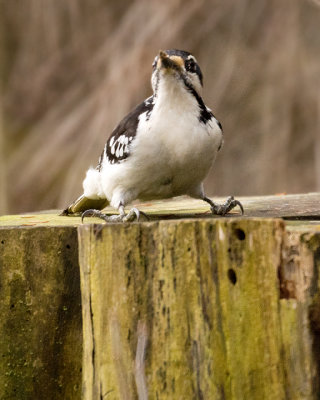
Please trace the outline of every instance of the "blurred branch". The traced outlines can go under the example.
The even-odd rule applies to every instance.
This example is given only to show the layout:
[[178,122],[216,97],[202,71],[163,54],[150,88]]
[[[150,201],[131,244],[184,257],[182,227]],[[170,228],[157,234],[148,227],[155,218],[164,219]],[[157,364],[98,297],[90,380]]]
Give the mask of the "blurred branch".
[[320,0],[308,0],[310,1],[314,4],[318,6],[320,6]]
[[[7,213],[8,209],[7,205],[7,201],[6,166],[5,141],[4,124],[3,99],[3,73],[2,69],[4,58],[4,37],[3,26],[0,16],[0,215]],[[1,10],[1,3],[0,8]]]
[[[316,190],[320,192],[320,133],[318,130],[315,135],[314,158],[315,156],[315,166],[316,184]],[[317,111],[318,113],[317,117],[318,127],[320,127],[320,97],[318,97]]]
[[3,110],[1,98],[0,99],[0,215],[2,214],[6,214],[8,209],[7,204],[7,194],[6,175],[6,171],[5,148],[5,137],[4,133],[3,114]]

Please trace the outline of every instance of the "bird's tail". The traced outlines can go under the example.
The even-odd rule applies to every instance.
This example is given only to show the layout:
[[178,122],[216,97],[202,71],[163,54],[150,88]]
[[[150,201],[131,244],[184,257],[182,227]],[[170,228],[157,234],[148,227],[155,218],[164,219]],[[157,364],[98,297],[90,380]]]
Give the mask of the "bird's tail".
[[60,215],[63,216],[82,213],[83,212],[89,209],[96,209],[101,210],[105,207],[108,206],[109,202],[107,199],[90,199],[82,195],[70,205],[65,209],[64,209]]

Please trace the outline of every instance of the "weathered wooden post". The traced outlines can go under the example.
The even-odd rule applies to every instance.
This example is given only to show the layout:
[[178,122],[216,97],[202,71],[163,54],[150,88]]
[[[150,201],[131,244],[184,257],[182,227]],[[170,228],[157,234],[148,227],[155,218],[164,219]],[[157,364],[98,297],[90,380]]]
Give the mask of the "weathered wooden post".
[[[306,298],[280,299],[285,290],[278,278],[286,274],[284,241],[287,235],[283,222],[277,219],[269,220],[218,219],[208,220],[169,221],[129,225],[86,225],[79,228],[80,260],[84,324],[84,399],[271,399],[313,399],[315,367],[312,355],[312,338],[308,328],[308,308]],[[297,288],[303,283],[296,280]],[[312,264],[300,267],[308,269]],[[283,286],[287,285],[284,277]]]
[[146,399],[275,400],[315,400],[319,398],[320,344],[320,206],[320,194],[243,199],[246,215],[241,218],[213,218],[202,213],[204,209],[195,201],[182,199],[143,206],[143,210],[156,215],[151,222],[127,224],[104,224],[94,218],[82,226],[80,218],[57,217],[57,213],[0,217],[0,399],[68,399],[101,400]]

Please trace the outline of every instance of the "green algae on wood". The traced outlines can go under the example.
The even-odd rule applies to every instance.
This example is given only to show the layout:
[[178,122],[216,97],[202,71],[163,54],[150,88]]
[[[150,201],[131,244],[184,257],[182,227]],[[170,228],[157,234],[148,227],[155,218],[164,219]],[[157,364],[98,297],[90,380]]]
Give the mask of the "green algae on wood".
[[137,225],[87,225],[79,228],[80,260],[83,300],[89,301],[84,319],[84,332],[90,332],[90,340],[84,342],[84,352],[87,358],[84,367],[84,399],[96,399],[107,394],[109,399],[136,399],[139,393],[148,393],[148,399],[198,398],[223,399],[285,399],[289,371],[284,365],[280,304],[280,290],[278,276],[278,268],[281,262],[281,248],[285,225],[279,220],[219,220],[213,221],[170,221]]
[[80,286],[78,266],[78,247],[76,230],[62,227],[48,228],[38,227],[17,229],[7,228],[0,228],[0,355],[0,398],[25,400],[38,399],[79,399],[81,395],[81,367],[82,343]]
[[[247,214],[240,218],[211,216],[206,205],[198,201],[183,198],[140,205],[156,222],[104,225],[97,219],[86,219],[82,226],[80,217],[60,217],[56,211],[51,212],[0,217],[0,355],[0,398],[32,399],[36,397],[80,399],[81,356],[82,352],[78,257],[78,245],[81,264],[82,308],[84,322],[83,399],[167,399],[184,398],[207,399],[273,399],[314,400],[319,398],[320,344],[320,255],[319,194],[242,199]],[[293,217],[289,220],[265,219],[268,215],[274,217]],[[265,218],[253,219],[248,217],[261,216]],[[106,213],[114,213],[108,207]]]

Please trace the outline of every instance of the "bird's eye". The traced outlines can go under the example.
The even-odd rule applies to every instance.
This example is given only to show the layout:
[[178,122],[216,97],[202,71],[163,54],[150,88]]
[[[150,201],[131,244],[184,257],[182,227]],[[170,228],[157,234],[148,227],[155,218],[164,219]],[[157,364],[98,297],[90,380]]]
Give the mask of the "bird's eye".
[[185,61],[185,67],[187,71],[191,72],[195,72],[196,70],[196,64],[194,60],[193,59],[189,59]]

